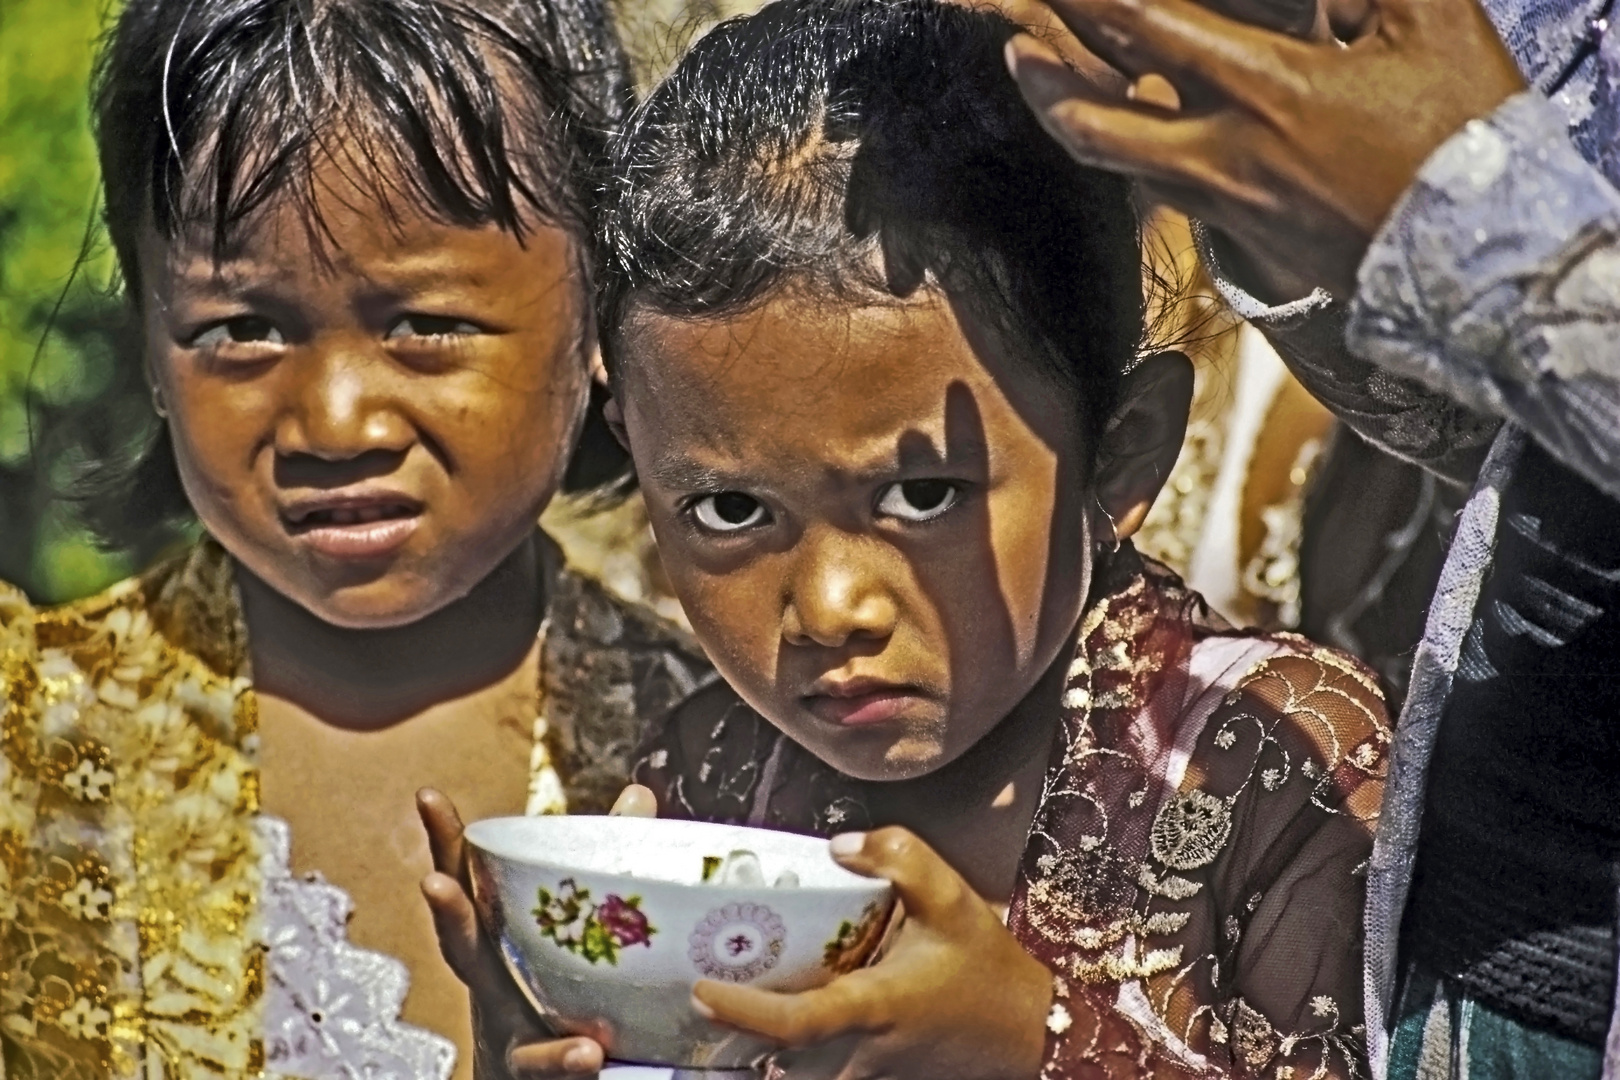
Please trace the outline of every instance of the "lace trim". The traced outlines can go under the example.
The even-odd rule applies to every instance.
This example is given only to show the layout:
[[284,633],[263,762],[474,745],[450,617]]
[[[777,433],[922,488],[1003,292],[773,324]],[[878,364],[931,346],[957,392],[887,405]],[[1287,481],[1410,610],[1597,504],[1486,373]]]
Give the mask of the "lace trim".
[[263,851],[261,916],[269,952],[267,998],[265,1005],[265,1045],[268,1071],[274,1076],[296,1076],[336,1080],[448,1080],[455,1066],[456,1048],[450,1040],[397,1019],[410,983],[405,964],[389,956],[352,945],[346,938],[346,926],[353,904],[346,892],[315,875],[297,880],[290,872],[290,834],[286,822],[263,814],[254,821]]

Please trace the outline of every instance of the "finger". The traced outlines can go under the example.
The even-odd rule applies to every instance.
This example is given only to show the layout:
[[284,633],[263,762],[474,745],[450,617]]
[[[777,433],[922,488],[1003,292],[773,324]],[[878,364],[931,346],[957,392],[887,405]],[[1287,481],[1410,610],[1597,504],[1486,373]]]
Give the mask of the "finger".
[[484,947],[474,907],[460,883],[447,875],[436,872],[425,876],[420,887],[432,915],[442,955],[452,970],[469,988],[475,997],[499,991],[506,974],[491,951]]
[[656,817],[658,808],[655,795],[650,788],[639,784],[631,784],[626,787],[618,797],[609,812],[610,816],[643,817]]
[[797,993],[783,993],[703,979],[693,987],[692,1008],[705,1018],[760,1035],[788,1047],[811,1046],[844,1034],[875,1031],[882,1025],[881,997],[867,992],[874,978],[870,969],[839,977],[822,987]]
[[1116,105],[1073,99],[1052,101],[1041,96],[1042,86],[1026,87],[1021,66],[1015,73],[1025,96],[1046,131],[1080,163],[1169,184],[1209,189],[1225,195],[1235,185],[1222,166],[1234,137],[1227,114],[1199,115],[1170,114],[1147,103]]
[[1062,23],[1049,6],[1039,0],[950,0],[971,9],[996,11],[1049,49],[1055,59],[1078,74],[1107,97],[1117,97],[1124,91],[1127,81]]
[[1239,22],[1190,0],[1050,0],[1055,11],[1077,36],[1110,63],[1133,76],[1155,71],[1178,84],[1188,79],[1244,100],[1273,87],[1294,69],[1304,52],[1321,48],[1266,29]]
[[896,826],[867,833],[848,833],[833,837],[829,848],[836,861],[854,872],[890,880],[909,917],[925,926],[950,926],[967,912],[985,906],[958,872],[924,842],[908,830]]
[[605,1055],[600,1045],[588,1038],[553,1039],[512,1045],[506,1056],[507,1069],[517,1080],[542,1080],[549,1077],[588,1074],[600,1071],[605,1063]]
[[466,883],[464,838],[464,826],[452,801],[440,791],[430,787],[419,789],[416,798],[418,811],[428,837],[435,870]]

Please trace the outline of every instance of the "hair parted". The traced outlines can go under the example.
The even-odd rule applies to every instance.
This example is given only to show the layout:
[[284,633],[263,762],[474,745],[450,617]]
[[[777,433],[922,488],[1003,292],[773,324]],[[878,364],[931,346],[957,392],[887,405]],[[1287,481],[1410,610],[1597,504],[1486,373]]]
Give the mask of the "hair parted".
[[722,23],[701,39],[629,119],[612,144],[613,181],[599,244],[599,309],[607,360],[617,379],[626,322],[642,311],[692,320],[731,317],[792,289],[853,303],[890,302],[932,282],[988,320],[1021,355],[1076,390],[1087,425],[1101,425],[1116,407],[1120,383],[1143,341],[1144,305],[1141,230],[1127,180],[1077,165],[1044,133],[1004,67],[1003,46],[1018,28],[999,15],[929,0],[777,0],[755,14]]
[[[454,226],[496,226],[520,237],[536,220],[568,228],[587,245],[597,225],[608,138],[632,102],[627,64],[604,0],[127,0],[103,47],[92,83],[93,113],[103,181],[105,222],[131,302],[141,300],[137,239],[149,224],[166,240],[205,229],[218,256],[258,211],[283,201],[297,207],[318,237],[322,230],[312,172],[327,161],[375,199],[385,216],[416,212]],[[132,469],[88,486],[86,516],[103,536],[115,542],[187,514],[166,427],[160,426]]]

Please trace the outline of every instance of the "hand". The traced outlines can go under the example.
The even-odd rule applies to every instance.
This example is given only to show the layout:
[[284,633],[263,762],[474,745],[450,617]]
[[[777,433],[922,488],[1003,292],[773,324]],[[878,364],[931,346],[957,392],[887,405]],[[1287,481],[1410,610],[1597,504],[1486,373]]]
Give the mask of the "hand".
[[931,1080],[983,1080],[1034,1077],[1040,1069],[1052,992],[1052,973],[1024,950],[992,909],[947,863],[907,829],[887,828],[872,832],[844,834],[830,842],[834,859],[853,872],[890,880],[908,916],[889,954],[876,965],[834,979],[822,988],[791,995],[707,980],[694,988],[694,1009],[713,1019],[770,1038],[792,1049],[777,1058],[791,1080],[814,1075],[856,1080],[873,1077]]
[[[481,1080],[539,1080],[595,1074],[605,1062],[602,1047],[589,1038],[552,1038],[504,967],[492,943],[480,930],[471,898],[461,819],[449,798],[432,788],[423,788],[417,795],[418,810],[429,838],[435,869],[420,885],[432,913],[443,956],[454,972],[468,987],[472,1003],[474,1040],[474,1075]],[[656,805],[651,790],[632,784],[620,796],[610,813],[631,816],[656,816]]]
[[1160,100],[1121,103],[1101,96],[1041,42],[1023,35],[1008,45],[1009,63],[1025,97],[1050,133],[1080,161],[1140,177],[1149,194],[1219,230],[1237,255],[1261,275],[1267,300],[1292,299],[1320,285],[1344,299],[1354,294],[1356,270],[1372,237],[1431,152],[1468,121],[1487,114],[1525,85],[1515,63],[1475,0],[1380,0],[1369,28],[1349,44],[1301,40],[1236,22],[1188,0],[1048,0],[1061,19],[1086,45],[1133,80],[1159,75],[1174,88],[1175,108]]

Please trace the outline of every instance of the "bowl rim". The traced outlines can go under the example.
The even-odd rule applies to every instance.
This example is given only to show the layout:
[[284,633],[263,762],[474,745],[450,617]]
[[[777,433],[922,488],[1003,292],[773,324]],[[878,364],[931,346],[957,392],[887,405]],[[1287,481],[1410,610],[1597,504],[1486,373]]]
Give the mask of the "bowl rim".
[[[463,827],[466,843],[482,854],[514,864],[590,876],[594,878],[681,889],[703,890],[717,895],[732,894],[754,900],[763,895],[842,896],[865,893],[874,898],[893,894],[893,885],[887,879],[856,874],[837,863],[826,850],[828,841],[818,836],[737,824],[680,819],[625,817],[602,815],[512,815],[480,819]],[[652,826],[654,831],[708,831],[733,833],[737,831],[768,834],[779,844],[783,839],[810,850],[817,847],[832,867],[847,880],[843,883],[778,887],[771,884],[743,885],[671,880],[662,876],[639,875],[584,866],[570,866],[555,859],[515,854],[480,841],[476,833],[489,831],[479,827],[519,821],[543,828],[550,823],[575,823],[584,820],[613,823],[609,828]]]

